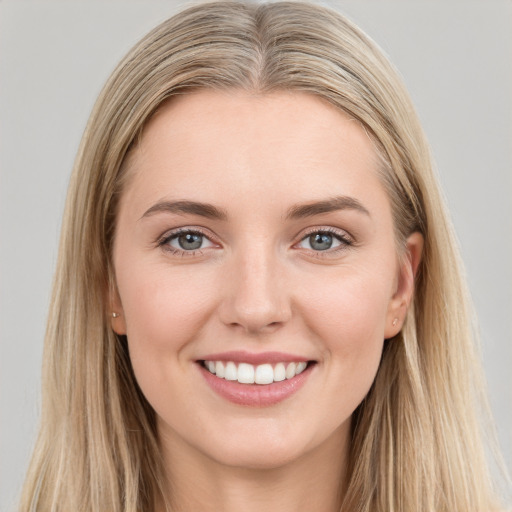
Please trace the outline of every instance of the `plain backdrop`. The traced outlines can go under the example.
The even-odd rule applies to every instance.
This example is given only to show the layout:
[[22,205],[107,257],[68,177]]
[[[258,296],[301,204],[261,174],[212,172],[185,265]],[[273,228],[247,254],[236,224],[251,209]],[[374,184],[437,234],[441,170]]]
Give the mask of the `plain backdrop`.
[[[0,415],[0,511],[13,511],[37,428],[40,399],[40,375],[42,344],[66,187],[80,138],[97,93],[117,62],[141,36],[186,4],[182,2],[78,1],[54,2],[21,0],[0,2]],[[354,0],[332,3],[366,30],[383,48],[400,71],[410,91],[430,141],[446,196],[457,230],[471,288],[480,320],[484,363],[500,440],[509,468],[512,464],[512,103],[512,2],[503,0],[470,1],[438,0]]]

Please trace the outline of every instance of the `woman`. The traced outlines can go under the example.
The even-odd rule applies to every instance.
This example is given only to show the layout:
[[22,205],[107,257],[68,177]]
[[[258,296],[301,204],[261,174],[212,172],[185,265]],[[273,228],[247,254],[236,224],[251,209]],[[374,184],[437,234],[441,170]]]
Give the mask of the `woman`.
[[408,97],[393,68],[369,39],[339,15],[320,7],[296,3],[267,4],[213,3],[188,9],[154,29],[123,60],[106,85],[93,112],[80,149],[68,196],[56,281],[47,334],[42,427],[23,496],[22,510],[152,511],[245,509],[375,511],[404,510],[497,510],[483,451],[475,401],[482,401],[472,339],[469,308],[454,239],[432,170],[427,145]]

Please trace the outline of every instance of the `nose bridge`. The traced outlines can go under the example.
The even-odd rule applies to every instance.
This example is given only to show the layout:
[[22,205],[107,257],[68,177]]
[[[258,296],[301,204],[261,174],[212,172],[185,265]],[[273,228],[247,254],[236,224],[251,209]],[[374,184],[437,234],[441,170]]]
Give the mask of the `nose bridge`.
[[256,332],[275,328],[287,320],[290,315],[290,305],[287,297],[288,291],[286,287],[282,285],[282,270],[277,252],[271,241],[267,239],[261,239],[256,242],[246,244],[238,250],[233,252],[233,260],[228,271],[230,284],[227,288],[223,306],[223,321],[227,324],[240,326],[249,332]]

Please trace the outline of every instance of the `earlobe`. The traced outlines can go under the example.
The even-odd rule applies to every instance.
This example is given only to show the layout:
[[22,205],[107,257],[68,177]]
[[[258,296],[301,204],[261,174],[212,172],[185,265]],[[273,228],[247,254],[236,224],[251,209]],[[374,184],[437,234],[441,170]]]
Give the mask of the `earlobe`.
[[406,244],[406,249],[400,265],[398,280],[396,289],[390,302],[387,316],[385,334],[385,339],[391,338],[397,335],[402,328],[409,306],[413,300],[414,292],[414,284],[421,260],[423,251],[424,241],[423,235],[419,232],[415,232],[408,237]]
[[116,284],[112,282],[109,287],[109,292],[108,303],[110,308],[108,312],[108,315],[110,318],[111,327],[116,334],[121,335],[126,335],[126,324],[123,310],[118,290]]
[[122,314],[115,311],[111,313],[112,318],[111,319],[111,326],[114,332],[119,335],[125,335],[126,333],[126,328],[124,319]]

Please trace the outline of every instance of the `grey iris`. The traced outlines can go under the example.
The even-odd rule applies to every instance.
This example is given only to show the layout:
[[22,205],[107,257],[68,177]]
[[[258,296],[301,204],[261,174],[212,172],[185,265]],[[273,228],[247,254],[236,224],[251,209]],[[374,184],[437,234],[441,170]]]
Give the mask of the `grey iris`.
[[309,237],[310,246],[314,249],[319,251],[326,250],[332,247],[333,240],[333,236],[327,233],[316,233]]
[[178,236],[178,242],[181,248],[185,250],[192,250],[199,249],[202,244],[202,238],[203,238],[201,234],[193,233],[188,233]]

